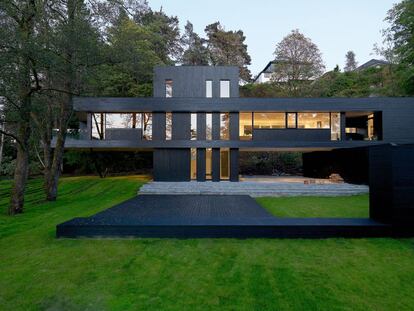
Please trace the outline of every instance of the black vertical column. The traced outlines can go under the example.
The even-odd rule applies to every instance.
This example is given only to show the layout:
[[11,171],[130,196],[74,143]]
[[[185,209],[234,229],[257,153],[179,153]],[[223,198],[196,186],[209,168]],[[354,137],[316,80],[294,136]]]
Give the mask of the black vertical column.
[[235,148],[231,148],[230,151],[230,181],[236,182],[234,181],[239,181],[239,149]]
[[198,112],[197,115],[197,140],[206,140],[206,113],[204,112]]
[[345,112],[340,112],[340,128],[341,140],[346,140],[346,130],[345,132],[346,126],[346,117]]
[[220,140],[220,113],[218,112],[213,112],[212,115],[212,140]]
[[230,121],[230,140],[239,140],[239,113],[237,112],[231,112],[229,113]]
[[206,179],[206,149],[201,148],[197,148],[197,160],[196,169],[197,181],[205,181]]
[[153,140],[165,140],[166,138],[166,113],[164,112],[154,112],[152,115],[153,128],[153,132],[152,134]]
[[92,139],[92,115],[91,113],[87,113],[87,122],[86,135],[87,139]]
[[218,148],[213,148],[212,151],[212,181],[220,181],[220,149]]

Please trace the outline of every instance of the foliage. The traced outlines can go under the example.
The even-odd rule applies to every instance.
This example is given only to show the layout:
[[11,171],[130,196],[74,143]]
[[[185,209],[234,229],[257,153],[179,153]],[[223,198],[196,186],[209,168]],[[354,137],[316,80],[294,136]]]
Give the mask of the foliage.
[[322,56],[316,44],[312,42],[310,38],[305,37],[299,30],[294,30],[281,40],[277,45],[274,54],[275,58],[274,65],[274,71],[271,78],[276,82],[282,83],[279,85],[286,87],[290,94],[295,95],[299,95],[301,87],[309,85],[306,82],[317,78],[322,74],[325,67],[322,60]]
[[184,50],[183,54],[181,58],[181,63],[184,65],[209,65],[209,51],[206,46],[206,40],[202,38],[196,33],[194,32],[193,28],[193,24],[188,21],[185,27],[185,32],[182,39]]
[[[414,297],[411,293],[414,283],[413,239],[328,239],[320,240],[248,239],[244,240],[230,239],[55,239],[56,225],[75,217],[86,217],[135,196],[137,188],[146,180],[132,177],[102,179],[90,177],[61,178],[58,202],[44,202],[41,180],[30,180],[28,188],[26,213],[13,218],[0,215],[0,310],[7,310],[228,310],[412,310]],[[264,207],[286,217],[288,209],[292,215],[360,216],[368,204],[368,196],[341,198],[279,198],[265,199]],[[4,193],[10,190],[10,182],[0,181],[0,205],[3,211],[7,202]]]
[[251,58],[247,51],[247,46],[245,43],[246,38],[242,30],[234,31],[226,31],[219,21],[206,26],[205,31],[207,36],[210,59],[210,63],[215,66],[218,65],[231,65],[238,66],[240,70],[240,77],[246,81],[251,81],[251,75],[250,71],[247,67],[251,62]]
[[302,169],[302,154],[297,152],[241,152],[239,158],[240,174],[247,175],[274,175],[289,174],[296,175],[301,173]]
[[346,59],[346,65],[345,63],[344,71],[348,72],[350,71],[354,71],[357,67],[357,63],[355,57],[355,53],[352,51],[348,51],[345,57]]

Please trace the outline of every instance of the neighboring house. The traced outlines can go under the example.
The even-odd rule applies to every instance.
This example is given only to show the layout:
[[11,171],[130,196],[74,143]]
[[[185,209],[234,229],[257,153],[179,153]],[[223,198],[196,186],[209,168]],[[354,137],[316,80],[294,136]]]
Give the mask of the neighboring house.
[[390,63],[384,60],[372,59],[367,62],[361,65],[354,70],[355,71],[360,71],[369,68],[380,68],[384,66],[389,65]]
[[154,68],[154,98],[74,97],[74,107],[80,122],[80,139],[67,138],[64,148],[93,151],[153,151],[154,180],[163,181],[211,180],[215,181],[226,180],[239,181],[239,151],[300,151],[305,153],[315,151],[346,151],[345,161],[350,168],[357,161],[358,153],[351,153],[357,147],[368,147],[385,143],[414,144],[414,98],[239,98],[239,72],[237,67],[175,66]]
[[261,72],[257,75],[253,81],[253,83],[257,84],[262,83],[266,83],[271,81],[272,74],[274,71],[274,67],[275,61],[270,61]]

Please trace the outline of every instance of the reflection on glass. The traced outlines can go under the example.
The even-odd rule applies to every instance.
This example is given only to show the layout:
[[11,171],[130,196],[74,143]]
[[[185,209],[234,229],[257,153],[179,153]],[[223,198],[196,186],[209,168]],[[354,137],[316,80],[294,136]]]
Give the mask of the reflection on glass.
[[212,113],[206,113],[206,140],[212,140]]
[[173,96],[173,80],[169,79],[168,79],[166,80],[165,81],[165,97],[170,98]]
[[374,116],[375,115],[371,114],[369,115],[368,116],[367,129],[368,135],[368,139],[371,140],[376,140],[375,132],[374,127]]
[[297,127],[296,122],[297,118],[296,117],[296,113],[287,113],[287,127],[290,128],[295,128]]
[[191,134],[191,140],[197,140],[197,113],[191,113],[191,130],[190,128]]
[[251,140],[252,138],[252,126],[253,128],[252,112],[240,112],[239,115],[239,139],[242,140]]
[[223,98],[229,98],[230,96],[230,81],[228,80],[220,80],[220,97]]
[[197,159],[197,149],[195,148],[191,148],[191,179],[194,180],[197,178]]
[[144,113],[143,116],[143,138],[146,140],[152,140],[152,113]]
[[212,178],[212,150],[211,148],[207,148],[206,151],[206,178],[207,180],[211,180]]
[[206,98],[212,98],[212,80],[206,80]]
[[328,113],[316,113],[310,112],[308,113],[298,113],[298,128],[313,129],[329,129],[330,127],[330,114]]
[[166,135],[166,140],[171,140],[172,138],[172,114],[171,112],[167,112],[166,115],[166,130],[165,137]]
[[223,140],[229,140],[229,113],[220,113],[220,139]]
[[104,122],[105,118],[103,113],[93,113],[91,117],[92,119],[92,139],[104,139],[104,133],[105,129]]
[[254,112],[254,128],[268,129],[281,128],[285,128],[285,113],[276,113],[272,112],[270,113]]
[[340,113],[334,112],[332,112],[331,115],[331,140],[341,140],[341,136]]

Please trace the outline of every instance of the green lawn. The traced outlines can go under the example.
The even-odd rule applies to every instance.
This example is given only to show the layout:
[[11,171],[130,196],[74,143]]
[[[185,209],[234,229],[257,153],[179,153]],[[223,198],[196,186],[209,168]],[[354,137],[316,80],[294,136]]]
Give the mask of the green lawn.
[[[108,239],[104,240],[82,239],[55,239],[55,225],[74,217],[90,215],[135,195],[138,187],[145,180],[139,177],[124,177],[100,179],[91,177],[62,178],[59,200],[54,203],[42,202],[41,180],[31,181],[28,191],[26,213],[15,217],[0,215],[0,310],[221,310],[414,310],[414,239],[347,239],[301,240],[258,239],[242,240],[220,239],[181,240],[169,239]],[[367,196],[336,198],[298,198],[258,199],[277,215],[314,216],[320,212],[325,216],[366,216]],[[0,181],[0,207],[5,212],[9,182]]]

